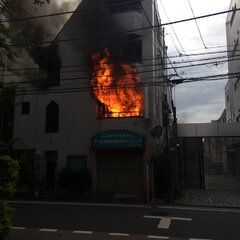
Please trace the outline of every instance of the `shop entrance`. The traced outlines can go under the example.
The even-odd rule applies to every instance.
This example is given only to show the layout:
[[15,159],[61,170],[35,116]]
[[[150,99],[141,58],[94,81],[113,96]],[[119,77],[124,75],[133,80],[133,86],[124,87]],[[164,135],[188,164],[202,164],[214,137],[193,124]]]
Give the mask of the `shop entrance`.
[[143,152],[139,150],[116,150],[106,151],[100,150],[102,151],[97,151],[97,158],[98,180],[98,193],[109,194],[121,194],[142,195],[144,191],[143,174]]

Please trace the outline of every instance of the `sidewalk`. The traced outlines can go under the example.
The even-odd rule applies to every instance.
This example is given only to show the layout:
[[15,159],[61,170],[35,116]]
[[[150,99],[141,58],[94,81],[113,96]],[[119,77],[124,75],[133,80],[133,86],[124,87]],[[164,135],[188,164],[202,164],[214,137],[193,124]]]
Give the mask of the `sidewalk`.
[[228,190],[230,189],[222,190],[217,190],[219,189],[213,190],[205,190],[191,189],[187,189],[183,191],[183,197],[179,198],[180,199],[175,199],[174,204],[181,205],[197,206],[212,207],[219,207],[236,208],[240,208],[240,190]]

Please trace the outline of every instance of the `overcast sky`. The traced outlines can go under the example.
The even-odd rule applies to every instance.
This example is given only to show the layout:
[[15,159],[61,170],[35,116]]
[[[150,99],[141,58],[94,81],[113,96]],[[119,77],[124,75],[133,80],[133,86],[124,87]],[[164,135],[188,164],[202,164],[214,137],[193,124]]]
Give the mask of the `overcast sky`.
[[[178,122],[208,122],[219,118],[225,106],[224,88],[226,83],[226,79],[225,81],[203,82],[180,84],[175,87],[173,91],[175,94],[175,103],[177,107],[177,112]],[[203,52],[221,51],[227,49],[223,47],[215,48],[219,46],[226,46],[225,23],[227,14],[216,16],[197,20],[197,21],[204,43],[201,40],[195,21],[193,21],[172,25],[179,41],[176,38],[175,34],[170,26],[165,26],[166,34],[166,42],[169,47],[168,52],[169,56],[176,55],[180,53],[185,53],[189,54]],[[194,17],[193,16],[188,0],[158,0],[160,15],[163,23],[168,22],[168,18],[172,21]],[[230,0],[190,0],[191,5],[195,16],[199,16],[223,11],[229,9]],[[177,70],[181,77],[198,76],[227,73],[227,63],[216,66],[212,64],[210,64],[204,67],[199,67],[184,69],[177,69]],[[186,61],[189,59],[183,58],[178,58],[178,61]],[[189,57],[190,61],[194,60],[197,58]],[[204,58],[209,57],[209,55],[205,55]],[[167,13],[168,17],[167,19],[165,12]]]

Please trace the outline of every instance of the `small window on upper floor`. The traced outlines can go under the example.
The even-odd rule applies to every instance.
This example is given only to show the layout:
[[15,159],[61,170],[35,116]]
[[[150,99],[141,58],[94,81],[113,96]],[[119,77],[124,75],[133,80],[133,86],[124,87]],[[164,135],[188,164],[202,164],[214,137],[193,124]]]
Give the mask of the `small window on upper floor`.
[[45,129],[47,133],[54,133],[58,132],[59,124],[59,106],[53,101],[47,105],[46,110],[46,122]]
[[28,115],[30,112],[30,102],[22,102],[21,110],[21,114],[24,115]]
[[238,37],[235,41],[234,39],[234,43],[235,43],[231,53],[231,57],[234,57],[236,53],[237,49],[238,50],[239,41]]
[[48,68],[44,69],[39,69],[39,72],[41,84],[44,87],[48,87],[59,86],[60,84],[60,66],[49,66]]
[[143,0],[105,0],[106,4],[107,5],[108,5],[111,11],[116,14],[118,13],[129,12],[134,11],[141,12],[141,7],[142,9],[141,2]]
[[230,98],[228,94],[226,97],[226,101],[229,102]]
[[142,42],[141,35],[135,34],[129,34],[127,37],[127,41],[126,46],[124,50],[124,60],[128,62],[137,62],[141,63],[142,61]]
[[236,12],[236,2],[233,8],[232,6],[232,10],[233,10],[230,22],[231,26],[232,26],[235,16]]

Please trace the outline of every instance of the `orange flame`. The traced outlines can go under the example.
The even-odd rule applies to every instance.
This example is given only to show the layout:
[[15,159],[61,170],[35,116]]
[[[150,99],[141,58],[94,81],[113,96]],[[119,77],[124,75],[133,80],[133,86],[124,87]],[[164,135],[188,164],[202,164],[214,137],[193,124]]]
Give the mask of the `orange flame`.
[[99,116],[102,117],[130,117],[143,116],[143,88],[136,85],[141,82],[141,78],[136,74],[136,69],[131,66],[127,64],[123,64],[114,65],[109,62],[110,54],[108,49],[104,49],[103,54],[99,53],[94,53],[92,56],[92,60],[94,64],[91,82],[93,88],[93,92],[95,97],[99,102],[100,107]]

